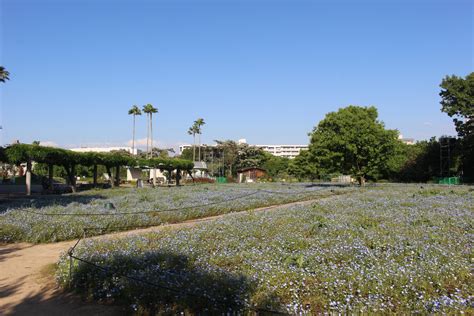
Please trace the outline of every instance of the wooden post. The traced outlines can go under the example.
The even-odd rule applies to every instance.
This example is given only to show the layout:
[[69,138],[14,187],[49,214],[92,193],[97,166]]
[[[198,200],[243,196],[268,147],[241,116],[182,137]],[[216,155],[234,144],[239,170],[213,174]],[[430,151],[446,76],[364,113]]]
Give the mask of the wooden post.
[[93,186],[96,187],[97,187],[97,177],[98,167],[96,163],[93,167]]
[[179,186],[180,184],[181,175],[181,171],[178,167],[178,169],[176,169],[176,186]]
[[116,187],[115,186],[115,182],[112,175],[111,170],[109,166],[106,166],[107,172],[107,173],[109,176],[109,180],[112,188]]
[[26,179],[25,181],[26,185],[26,195],[31,195],[31,173],[32,165],[31,160],[28,160],[27,162]]
[[71,165],[70,179],[72,192],[75,193],[76,193],[77,190],[76,185],[76,167],[73,163],[73,165]]
[[54,170],[54,166],[53,164],[49,164],[48,169],[49,173],[48,178],[48,182],[49,180],[48,186],[50,190],[53,190],[53,182]]

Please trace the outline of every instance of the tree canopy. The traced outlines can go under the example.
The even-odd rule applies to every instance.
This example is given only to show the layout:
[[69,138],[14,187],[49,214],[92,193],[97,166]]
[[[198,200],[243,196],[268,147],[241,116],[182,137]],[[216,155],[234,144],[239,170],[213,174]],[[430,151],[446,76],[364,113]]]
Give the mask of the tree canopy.
[[376,178],[387,168],[387,162],[395,150],[398,134],[397,130],[386,130],[383,123],[377,120],[378,116],[377,108],[372,107],[349,106],[334,112],[328,113],[324,119],[312,130],[309,150],[320,174],[341,173],[356,176],[363,185],[367,177]]
[[441,99],[442,111],[446,113],[453,118],[459,136],[465,136],[474,134],[474,71],[464,78],[453,75],[451,76],[446,76],[442,81],[440,86],[442,89],[440,93]]
[[102,165],[109,167],[125,166],[148,167],[166,166],[168,170],[169,168],[185,170],[192,170],[194,164],[190,161],[181,159],[169,158],[157,158],[147,159],[135,158],[131,155],[120,152],[101,153],[97,152],[93,152],[81,153],[59,148],[48,147],[39,145],[21,144],[14,144],[0,151],[2,159],[9,163],[17,164],[29,161],[33,161],[41,163],[64,166],[79,165],[89,166]]
[[441,110],[449,115],[453,119],[458,135],[461,139],[458,145],[461,151],[461,163],[459,166],[459,171],[465,181],[474,182],[474,92],[474,71],[464,78],[453,75],[444,77],[440,86],[442,89],[440,93],[441,99]]

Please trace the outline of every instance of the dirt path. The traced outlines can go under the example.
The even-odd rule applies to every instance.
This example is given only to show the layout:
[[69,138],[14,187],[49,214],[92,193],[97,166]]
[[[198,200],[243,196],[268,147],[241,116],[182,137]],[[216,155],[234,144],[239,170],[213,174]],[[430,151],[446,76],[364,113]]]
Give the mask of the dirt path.
[[[25,243],[17,243],[0,246],[0,315],[6,315],[112,315],[124,315],[125,311],[118,307],[88,303],[73,295],[62,292],[51,277],[51,272],[60,255],[74,245],[76,241],[68,241],[50,244],[40,244],[36,245]],[[107,238],[113,236],[121,236],[130,235],[170,228],[177,229],[192,226],[202,222],[208,222],[226,216],[249,211],[243,211],[230,214],[225,214],[173,224],[164,225],[143,229],[115,233],[99,236],[92,238]],[[307,205],[322,199],[321,198],[299,202],[295,202],[254,209],[251,211],[268,211],[273,209],[298,205]]]

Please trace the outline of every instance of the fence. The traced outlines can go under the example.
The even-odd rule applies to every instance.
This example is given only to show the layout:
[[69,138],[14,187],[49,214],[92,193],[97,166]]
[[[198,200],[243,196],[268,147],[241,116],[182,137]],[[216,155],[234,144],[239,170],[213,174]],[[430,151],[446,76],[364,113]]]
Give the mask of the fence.
[[[93,227],[84,228],[83,234],[72,247],[68,250],[67,254],[69,258],[69,283],[73,278],[74,269],[77,268],[75,262],[79,262],[101,271],[107,274],[111,274],[115,277],[120,277],[133,282],[137,282],[150,287],[175,293],[183,290],[152,282],[148,280],[128,275],[111,270],[109,267],[103,266],[80,257],[76,253],[76,249],[81,242],[90,236],[87,234],[93,230],[97,230],[103,233],[110,231],[116,231],[128,229],[148,228],[152,226],[141,226],[134,226],[112,227],[103,228]],[[291,194],[312,193],[323,190],[322,189],[314,190],[310,190],[304,189],[291,192],[289,191],[277,191],[260,189],[237,196],[230,199],[200,205],[196,205],[191,207],[179,208],[164,210],[168,212],[173,211],[182,211],[186,209],[219,204],[226,203],[232,200],[240,199],[260,193],[277,194]],[[257,315],[261,314],[284,315],[288,313],[276,310],[271,310],[254,306],[247,306],[242,310],[229,312],[230,315],[236,314],[237,315],[244,313],[252,313]],[[103,215],[110,216],[126,214],[136,214],[133,212],[75,214],[71,213],[46,213],[27,211],[36,214],[47,216],[63,216],[67,215],[76,216],[88,216]],[[192,293],[179,293],[181,294],[204,299],[209,299],[206,296]],[[330,189],[331,195],[336,195],[340,193]],[[230,303],[227,299],[221,302],[224,306]],[[304,197],[296,202],[306,200]],[[158,213],[163,211],[149,211]]]

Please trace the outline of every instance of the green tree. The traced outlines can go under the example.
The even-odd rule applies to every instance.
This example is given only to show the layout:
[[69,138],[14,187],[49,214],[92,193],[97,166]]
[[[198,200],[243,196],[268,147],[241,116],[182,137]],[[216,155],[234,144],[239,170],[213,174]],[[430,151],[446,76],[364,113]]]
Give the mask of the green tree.
[[464,78],[455,76],[446,76],[442,81],[440,86],[442,89],[440,93],[441,99],[441,110],[449,115],[453,119],[458,135],[461,139],[459,145],[461,153],[461,163],[459,167],[460,172],[463,176],[465,181],[474,181],[474,92],[474,71]]
[[0,82],[7,82],[5,81],[10,79],[9,78],[10,73],[2,66],[0,66]]
[[294,159],[289,161],[287,170],[289,174],[295,177],[300,181],[308,179],[312,181],[319,177],[318,170],[316,164],[312,159],[311,153],[307,150],[302,150]]
[[135,152],[135,127],[136,117],[137,115],[141,115],[142,113],[140,109],[137,105],[133,105],[131,109],[128,112],[128,114],[133,116],[133,123],[132,142],[132,154],[136,153]]
[[288,158],[275,156],[267,152],[264,152],[264,153],[266,157],[264,164],[263,162],[263,167],[267,172],[268,176],[272,178],[283,178],[287,175],[289,164],[291,160]]
[[154,113],[158,113],[158,109],[156,108],[151,104],[146,104],[148,105],[143,106],[143,112],[147,114],[148,121],[147,138],[147,153],[149,153],[149,157],[152,158],[152,150],[151,150],[153,146],[153,125],[152,123],[153,119],[153,115]]
[[360,184],[364,185],[367,178],[378,178],[387,168],[387,162],[395,149],[398,134],[397,130],[386,130],[383,123],[377,120],[378,114],[376,107],[349,106],[328,114],[313,130],[309,150],[320,171],[327,174],[339,172],[345,174],[350,174],[357,177]]
[[461,137],[470,135],[474,133],[474,71],[464,78],[455,76],[448,76],[443,79],[440,87],[443,89],[440,93],[441,99],[442,111],[446,113],[451,117],[452,117],[458,133]]
[[249,167],[256,167],[263,168],[264,164],[268,161],[268,157],[262,149],[255,146],[250,146],[247,144],[239,144],[238,147],[238,153],[235,162],[234,162],[236,170]]
[[222,175],[225,176],[228,174],[232,176],[236,174],[237,169],[236,167],[236,163],[239,152],[239,145],[235,141],[229,140],[222,141],[218,140],[214,140],[217,144],[217,150],[219,154],[219,159],[222,160]]

